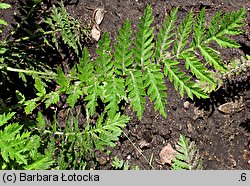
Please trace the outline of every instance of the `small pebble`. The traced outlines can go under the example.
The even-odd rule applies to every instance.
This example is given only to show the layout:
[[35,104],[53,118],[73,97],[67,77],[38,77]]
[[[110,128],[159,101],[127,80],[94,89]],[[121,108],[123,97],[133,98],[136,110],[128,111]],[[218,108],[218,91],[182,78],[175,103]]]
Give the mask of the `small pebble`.
[[185,101],[184,104],[184,108],[187,109],[189,108],[190,104],[190,102],[189,101]]
[[127,158],[127,160],[130,160],[131,159],[131,155],[128,155]]

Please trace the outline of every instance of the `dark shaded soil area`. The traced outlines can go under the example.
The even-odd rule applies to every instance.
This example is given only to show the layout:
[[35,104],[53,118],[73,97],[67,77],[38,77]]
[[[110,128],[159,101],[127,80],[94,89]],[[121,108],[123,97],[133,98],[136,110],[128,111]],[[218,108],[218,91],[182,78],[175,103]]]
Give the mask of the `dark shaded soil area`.
[[[140,169],[151,169],[148,161],[152,158],[152,166],[156,169],[169,169],[169,165],[161,165],[159,162],[159,154],[162,148],[168,143],[172,144],[173,148],[177,143],[180,133],[196,142],[197,147],[203,159],[203,168],[216,170],[227,169],[250,169],[250,72],[249,72],[227,82],[226,84],[215,93],[211,93],[211,99],[207,100],[197,100],[193,101],[180,97],[178,93],[174,88],[172,83],[166,80],[168,98],[167,99],[167,106],[168,118],[161,117],[158,112],[155,112],[152,104],[147,100],[146,110],[141,121],[137,119],[135,113],[131,112],[130,108],[125,109],[127,113],[131,118],[130,122],[124,130],[128,137],[122,136],[114,149],[113,148],[108,156],[96,151],[97,157],[103,157],[96,168],[101,169],[112,169],[110,162],[116,155],[119,159],[128,160],[130,165],[134,166],[138,165]],[[105,0],[104,5],[107,12],[100,27],[102,32],[106,31],[110,32],[113,39],[115,34],[127,18],[131,20],[132,27],[135,28],[144,10],[147,3],[153,8],[155,19],[155,26],[161,24],[166,14],[174,7],[181,7],[177,17],[183,18],[190,9],[197,13],[202,7],[206,7],[206,14],[208,21],[214,13],[220,10],[223,12],[236,10],[243,8],[247,8],[247,15],[246,24],[244,27],[245,33],[235,38],[233,38],[243,46],[238,50],[225,49],[221,50],[222,60],[227,60],[247,54],[250,54],[250,2],[247,0],[236,0],[232,1],[220,0],[206,0],[202,1],[190,0],[171,0],[167,1],[157,0]],[[70,15],[80,20],[90,20],[93,13],[85,8],[98,6],[98,1],[82,0],[75,2],[71,0],[67,6]],[[230,114],[225,114],[219,111],[218,107],[226,102],[243,100],[241,109]],[[15,9],[15,3],[14,8],[10,11],[2,11],[1,17],[9,22],[15,21],[12,16]],[[93,44],[88,47],[92,53],[97,45]],[[134,146],[140,147],[143,157]],[[189,105],[184,107],[185,102],[188,101]],[[4,35],[10,31],[5,29]],[[145,146],[140,142],[147,142]],[[145,161],[144,155],[149,160]],[[12,0],[7,1],[13,4]]]

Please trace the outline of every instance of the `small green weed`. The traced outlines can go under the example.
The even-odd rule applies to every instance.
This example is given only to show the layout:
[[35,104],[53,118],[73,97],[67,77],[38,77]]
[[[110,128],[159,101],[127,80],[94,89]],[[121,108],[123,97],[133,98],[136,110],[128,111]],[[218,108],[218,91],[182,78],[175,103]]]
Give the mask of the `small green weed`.
[[190,140],[182,135],[180,135],[180,136],[177,148],[177,153],[175,157],[172,161],[173,163],[171,167],[171,169],[176,170],[198,170],[202,169],[202,160],[199,154],[199,151],[196,149],[195,142],[190,142]]
[[131,169],[129,165],[128,161],[127,159],[124,163],[124,160],[120,160],[119,158],[115,156],[111,164],[114,169],[119,170],[139,170],[139,168],[140,167],[136,166],[135,167]]

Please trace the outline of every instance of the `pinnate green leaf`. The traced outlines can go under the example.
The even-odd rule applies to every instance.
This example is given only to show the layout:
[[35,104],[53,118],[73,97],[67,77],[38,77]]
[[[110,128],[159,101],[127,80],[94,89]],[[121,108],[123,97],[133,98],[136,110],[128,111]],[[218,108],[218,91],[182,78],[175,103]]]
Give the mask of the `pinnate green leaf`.
[[51,106],[53,104],[57,104],[59,101],[60,97],[58,92],[50,92],[50,93],[45,95],[46,100],[45,103],[45,107],[47,108]]
[[0,126],[1,126],[7,123],[15,114],[15,112],[11,112],[11,113],[4,114],[6,113],[4,113],[0,115]]
[[33,100],[29,100],[24,103],[25,107],[24,109],[26,114],[30,114],[35,108],[36,107],[36,103],[34,99]]
[[137,115],[140,120],[142,117],[143,112],[145,109],[144,103],[146,102],[144,96],[146,95],[143,84],[143,75],[141,71],[133,71],[131,70],[129,74],[130,74],[129,78],[126,79],[126,81],[125,85],[127,86],[128,96],[131,100],[130,104],[135,112],[136,111],[137,111]]
[[145,88],[149,89],[147,91],[147,92],[150,97],[150,100],[155,102],[155,110],[159,110],[162,116],[167,116],[166,113],[165,107],[166,103],[166,99],[167,95],[165,91],[167,89],[164,83],[163,77],[164,78],[163,74],[161,72],[160,68],[154,64],[152,64],[147,67],[145,67],[146,71],[145,72],[144,80]]

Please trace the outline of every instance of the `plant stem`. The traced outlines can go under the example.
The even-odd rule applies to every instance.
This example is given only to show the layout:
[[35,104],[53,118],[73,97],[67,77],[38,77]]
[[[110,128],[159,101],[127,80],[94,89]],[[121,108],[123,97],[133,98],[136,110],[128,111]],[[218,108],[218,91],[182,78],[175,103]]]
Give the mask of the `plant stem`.
[[16,72],[20,72],[28,74],[35,74],[40,75],[51,76],[56,77],[57,75],[56,73],[52,72],[37,72],[39,71],[30,70],[18,69],[10,67],[5,67],[0,65],[0,70],[2,69],[6,69],[8,71]]
[[62,30],[63,29],[59,29],[55,30],[52,30],[41,33],[40,33],[30,36],[23,37],[12,41],[8,41],[6,40],[1,44],[3,45],[11,43],[17,43],[19,42],[28,40],[33,38],[42,36],[52,34],[56,32],[58,32]]
[[146,157],[141,151],[132,141],[124,131],[123,132],[123,133],[129,141],[134,147],[142,156],[148,163],[150,167],[154,170],[155,170],[155,169],[152,164],[152,160],[149,161]]
[[[48,77],[45,78],[56,79],[58,75],[55,73],[51,71],[47,72],[41,72],[33,70],[27,70],[14,68],[10,67],[2,66],[0,64],[0,70],[3,70],[1,69],[13,72],[24,73],[30,75],[34,74],[39,75],[43,75]],[[78,80],[80,79],[76,76],[72,76],[71,74],[65,74],[66,77],[71,80]]]

